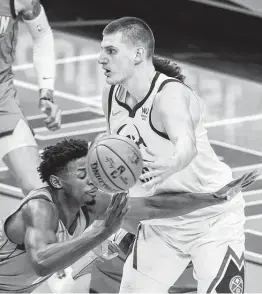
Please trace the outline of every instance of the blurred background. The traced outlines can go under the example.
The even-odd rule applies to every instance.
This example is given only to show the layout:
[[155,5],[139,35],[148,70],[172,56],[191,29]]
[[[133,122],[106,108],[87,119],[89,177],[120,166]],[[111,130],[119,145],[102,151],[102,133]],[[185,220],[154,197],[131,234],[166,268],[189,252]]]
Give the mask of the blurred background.
[[[160,1],[138,0],[127,1],[113,0],[109,1],[63,0],[43,0],[42,3],[45,8],[55,36],[57,63],[57,76],[55,98],[63,111],[62,129],[54,133],[48,131],[43,127],[42,116],[38,109],[37,85],[32,62],[32,41],[25,27],[21,23],[17,51],[17,56],[14,68],[18,93],[22,108],[35,131],[37,140],[41,149],[64,138],[77,137],[91,141],[96,135],[105,130],[105,123],[101,107],[101,93],[104,83],[104,76],[97,62],[100,49],[101,33],[105,25],[113,19],[124,16],[136,16],[146,21],[152,27],[156,40],[156,54],[174,59],[181,67],[186,78],[185,82],[198,94],[203,98],[207,106],[206,124],[211,142],[219,158],[231,166],[236,177],[253,168],[262,171],[262,40],[261,34],[262,24],[262,0],[164,0]],[[246,202],[247,274],[246,293],[262,292],[262,199],[262,176],[256,184],[244,192]],[[7,215],[20,199],[22,194],[4,164],[0,162],[0,192],[4,195],[0,197],[0,217]]]

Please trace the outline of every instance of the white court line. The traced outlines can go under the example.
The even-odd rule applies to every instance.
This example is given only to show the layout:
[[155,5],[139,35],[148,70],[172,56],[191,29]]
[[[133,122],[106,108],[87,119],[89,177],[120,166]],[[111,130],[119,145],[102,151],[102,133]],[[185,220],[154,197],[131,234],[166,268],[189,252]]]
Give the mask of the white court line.
[[[98,58],[100,54],[98,53],[94,53],[96,54],[91,54],[78,56],[68,57],[66,58],[56,59],[56,64],[63,64],[77,62],[91,60],[97,59]],[[34,64],[32,63],[28,63],[26,64],[16,65],[12,67],[13,71],[16,71],[30,69],[34,68]]]
[[256,114],[247,116],[231,118],[232,119],[226,119],[210,122],[204,124],[206,128],[210,128],[214,127],[223,126],[248,122],[259,120],[261,120],[262,118],[262,113],[258,114]]
[[243,193],[243,197],[246,197],[258,195],[262,195],[262,189],[258,189],[260,190],[255,190],[244,192]]
[[[99,109],[99,112],[103,113],[102,109],[101,102],[98,101],[100,96],[88,97],[83,97],[71,94],[66,93],[61,91],[54,91],[54,95],[64,99],[80,103],[96,107]],[[17,86],[27,89],[35,91],[38,91],[38,86],[34,84],[18,80],[14,80],[14,84]]]
[[86,130],[82,130],[69,132],[58,134],[42,135],[36,134],[35,138],[41,141],[43,141],[55,139],[63,138],[63,137],[76,136],[87,134],[89,134],[93,133],[106,131],[106,126],[104,126],[100,127],[93,128]]
[[244,229],[245,233],[249,233],[254,235],[262,237],[262,232],[250,229],[245,229],[245,231]]
[[256,259],[253,261],[257,262],[261,262],[262,260],[262,255],[257,253],[251,252],[246,250],[245,253],[246,257],[248,258],[252,258]]
[[203,0],[191,0],[191,1],[204,4],[213,6],[228,10],[231,10],[236,12],[245,14],[258,17],[261,18],[261,13],[257,12],[253,10],[251,10],[247,7],[244,8],[235,6],[232,3],[232,5],[225,3],[217,1]]
[[[86,107],[85,107],[74,109],[64,110],[62,111],[62,115],[78,114],[81,113],[88,112],[92,112],[96,113],[96,109],[95,111],[92,107],[88,106]],[[45,118],[47,116],[44,114],[40,114],[36,115],[28,116],[26,117],[28,121],[30,121],[32,120]]]
[[262,168],[262,164],[253,164],[255,165],[250,165],[238,167],[232,168],[232,172],[236,172],[245,171],[256,169]]
[[95,20],[86,20],[68,21],[64,22],[62,21],[58,21],[50,22],[51,27],[55,29],[66,27],[64,28],[73,27],[78,27],[89,26],[100,25],[104,25],[104,26],[113,21],[115,19],[97,19]]
[[247,215],[246,220],[255,220],[262,219],[262,211],[261,214],[257,215],[248,216]]
[[[255,200],[257,201],[253,201],[247,202],[245,206],[248,207],[249,206],[253,206],[257,205],[262,204],[262,200]],[[262,211],[261,212],[262,214]]]
[[[88,126],[92,124],[101,123],[105,123],[106,121],[104,117],[103,118],[99,118],[83,121],[74,122],[70,123],[63,124],[61,125],[61,129],[63,129],[75,127]],[[41,128],[36,128],[33,130],[37,133],[46,132],[48,131],[47,128],[43,127],[39,127]],[[67,135],[67,133],[64,134]]]
[[210,142],[211,143],[224,147],[239,151],[240,151],[254,155],[262,157],[262,152],[257,151],[252,149],[246,148],[231,144],[215,140],[209,140]]
[[9,196],[15,196],[17,198],[23,198],[24,196],[24,195],[21,189],[13,186],[8,185],[1,183],[0,184],[0,192],[5,193],[3,194],[8,194],[13,193],[10,195],[6,195]]

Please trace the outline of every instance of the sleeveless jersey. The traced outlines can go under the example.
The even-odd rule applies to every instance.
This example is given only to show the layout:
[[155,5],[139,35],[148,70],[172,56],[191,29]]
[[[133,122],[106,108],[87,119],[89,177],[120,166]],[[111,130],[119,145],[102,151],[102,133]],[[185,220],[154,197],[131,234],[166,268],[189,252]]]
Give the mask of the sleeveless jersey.
[[[21,202],[18,208],[4,221],[0,222],[0,293],[8,292],[19,293],[30,293],[41,284],[44,280],[48,279],[51,275],[44,277],[37,276],[29,262],[24,246],[22,246],[12,243],[7,237],[5,233],[5,224],[12,215],[21,209],[22,206],[32,199],[45,199],[48,201],[52,202],[51,192],[52,194],[51,188],[40,188],[42,189],[35,190],[28,194]],[[61,220],[59,220],[58,228],[56,234],[59,242],[66,241],[81,235],[87,226],[86,218],[82,210],[80,210],[75,231],[71,236]]]
[[[142,151],[146,146],[157,158],[157,156],[170,158],[174,153],[174,145],[169,139],[167,135],[158,131],[154,126],[151,120],[151,113],[155,97],[167,83],[176,82],[182,83],[180,81],[157,72],[155,75],[148,93],[145,98],[132,109],[125,103],[126,91],[123,87],[119,85],[111,86],[108,102],[108,119],[110,132],[128,137],[134,141],[140,149],[144,160],[152,160],[155,158],[150,158]],[[204,126],[204,113],[205,107],[204,103],[188,86],[184,85],[188,90],[192,98],[198,101],[200,115],[200,119],[195,129],[196,145],[198,153],[188,166],[182,170],[174,174],[163,182],[158,188],[155,193],[169,192],[168,193],[183,191],[186,192],[196,192],[205,193],[214,192],[221,188],[232,180],[232,173],[230,168],[224,163],[219,160],[209,142],[206,130]],[[234,209],[234,203],[243,204],[243,200],[241,194],[229,202],[201,209],[184,216],[167,219],[162,219],[143,221],[144,223],[164,225],[172,225],[195,222],[196,220],[203,219],[217,215],[230,209]],[[129,190],[130,196],[135,197],[144,196],[148,195],[147,191],[141,187],[142,184],[139,180],[134,187]]]
[[0,85],[8,81],[13,78],[12,67],[15,57],[15,50],[17,41],[18,27],[18,23],[16,15],[15,16],[14,0],[1,0],[0,3]]

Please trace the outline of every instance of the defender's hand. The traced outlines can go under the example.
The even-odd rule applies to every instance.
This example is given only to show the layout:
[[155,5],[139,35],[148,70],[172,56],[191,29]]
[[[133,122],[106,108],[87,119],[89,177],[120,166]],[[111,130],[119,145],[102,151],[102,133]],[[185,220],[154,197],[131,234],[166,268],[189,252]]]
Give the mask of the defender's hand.
[[104,230],[106,230],[110,236],[118,230],[121,226],[124,219],[130,208],[128,204],[128,200],[127,193],[124,192],[122,193],[113,194],[111,202],[105,213],[105,219],[103,222]]
[[46,119],[45,117],[44,124],[49,130],[54,131],[58,130],[61,126],[61,111],[57,105],[53,103],[53,93],[51,90],[47,89],[42,89],[41,88],[40,93],[39,107],[42,113],[46,114]]
[[237,195],[237,194],[250,185],[254,183],[259,175],[256,170],[252,172],[248,173],[245,173],[242,177],[238,178],[237,179],[232,181],[228,184],[216,192],[214,194],[214,198],[218,198],[222,200],[230,200]]

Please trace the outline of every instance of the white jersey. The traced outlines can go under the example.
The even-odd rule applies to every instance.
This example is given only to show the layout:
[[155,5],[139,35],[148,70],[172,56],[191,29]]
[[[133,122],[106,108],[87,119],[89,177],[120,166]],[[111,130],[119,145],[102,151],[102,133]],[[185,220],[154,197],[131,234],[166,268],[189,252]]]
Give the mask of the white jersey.
[[[153,80],[149,91],[145,98],[135,106],[133,110],[125,103],[126,94],[126,90],[120,85],[111,86],[108,102],[108,115],[109,127],[112,134],[117,134],[125,136],[133,140],[138,146],[142,152],[144,160],[152,160],[152,157],[148,158],[143,151],[143,148],[148,147],[149,151],[157,156],[170,158],[174,153],[174,145],[169,139],[167,135],[156,130],[153,125],[151,119],[151,112],[156,94],[161,91],[164,85],[170,82],[180,82],[180,81],[157,72]],[[155,193],[168,192],[179,192],[177,191],[206,193],[216,191],[221,188],[232,180],[232,173],[230,167],[219,160],[208,140],[207,131],[204,126],[204,112],[205,108],[204,103],[190,88],[185,85],[190,94],[193,99],[197,99],[199,107],[200,117],[197,127],[195,129],[196,145],[198,153],[197,155],[186,168],[174,174],[163,182]],[[193,222],[220,214],[230,209],[234,209],[236,203],[243,205],[243,200],[241,194],[230,202],[201,209],[184,216],[167,219],[161,219],[145,221],[147,224],[172,225]],[[134,187],[130,191],[130,197],[147,196],[147,191],[141,187],[142,183],[139,180]]]

